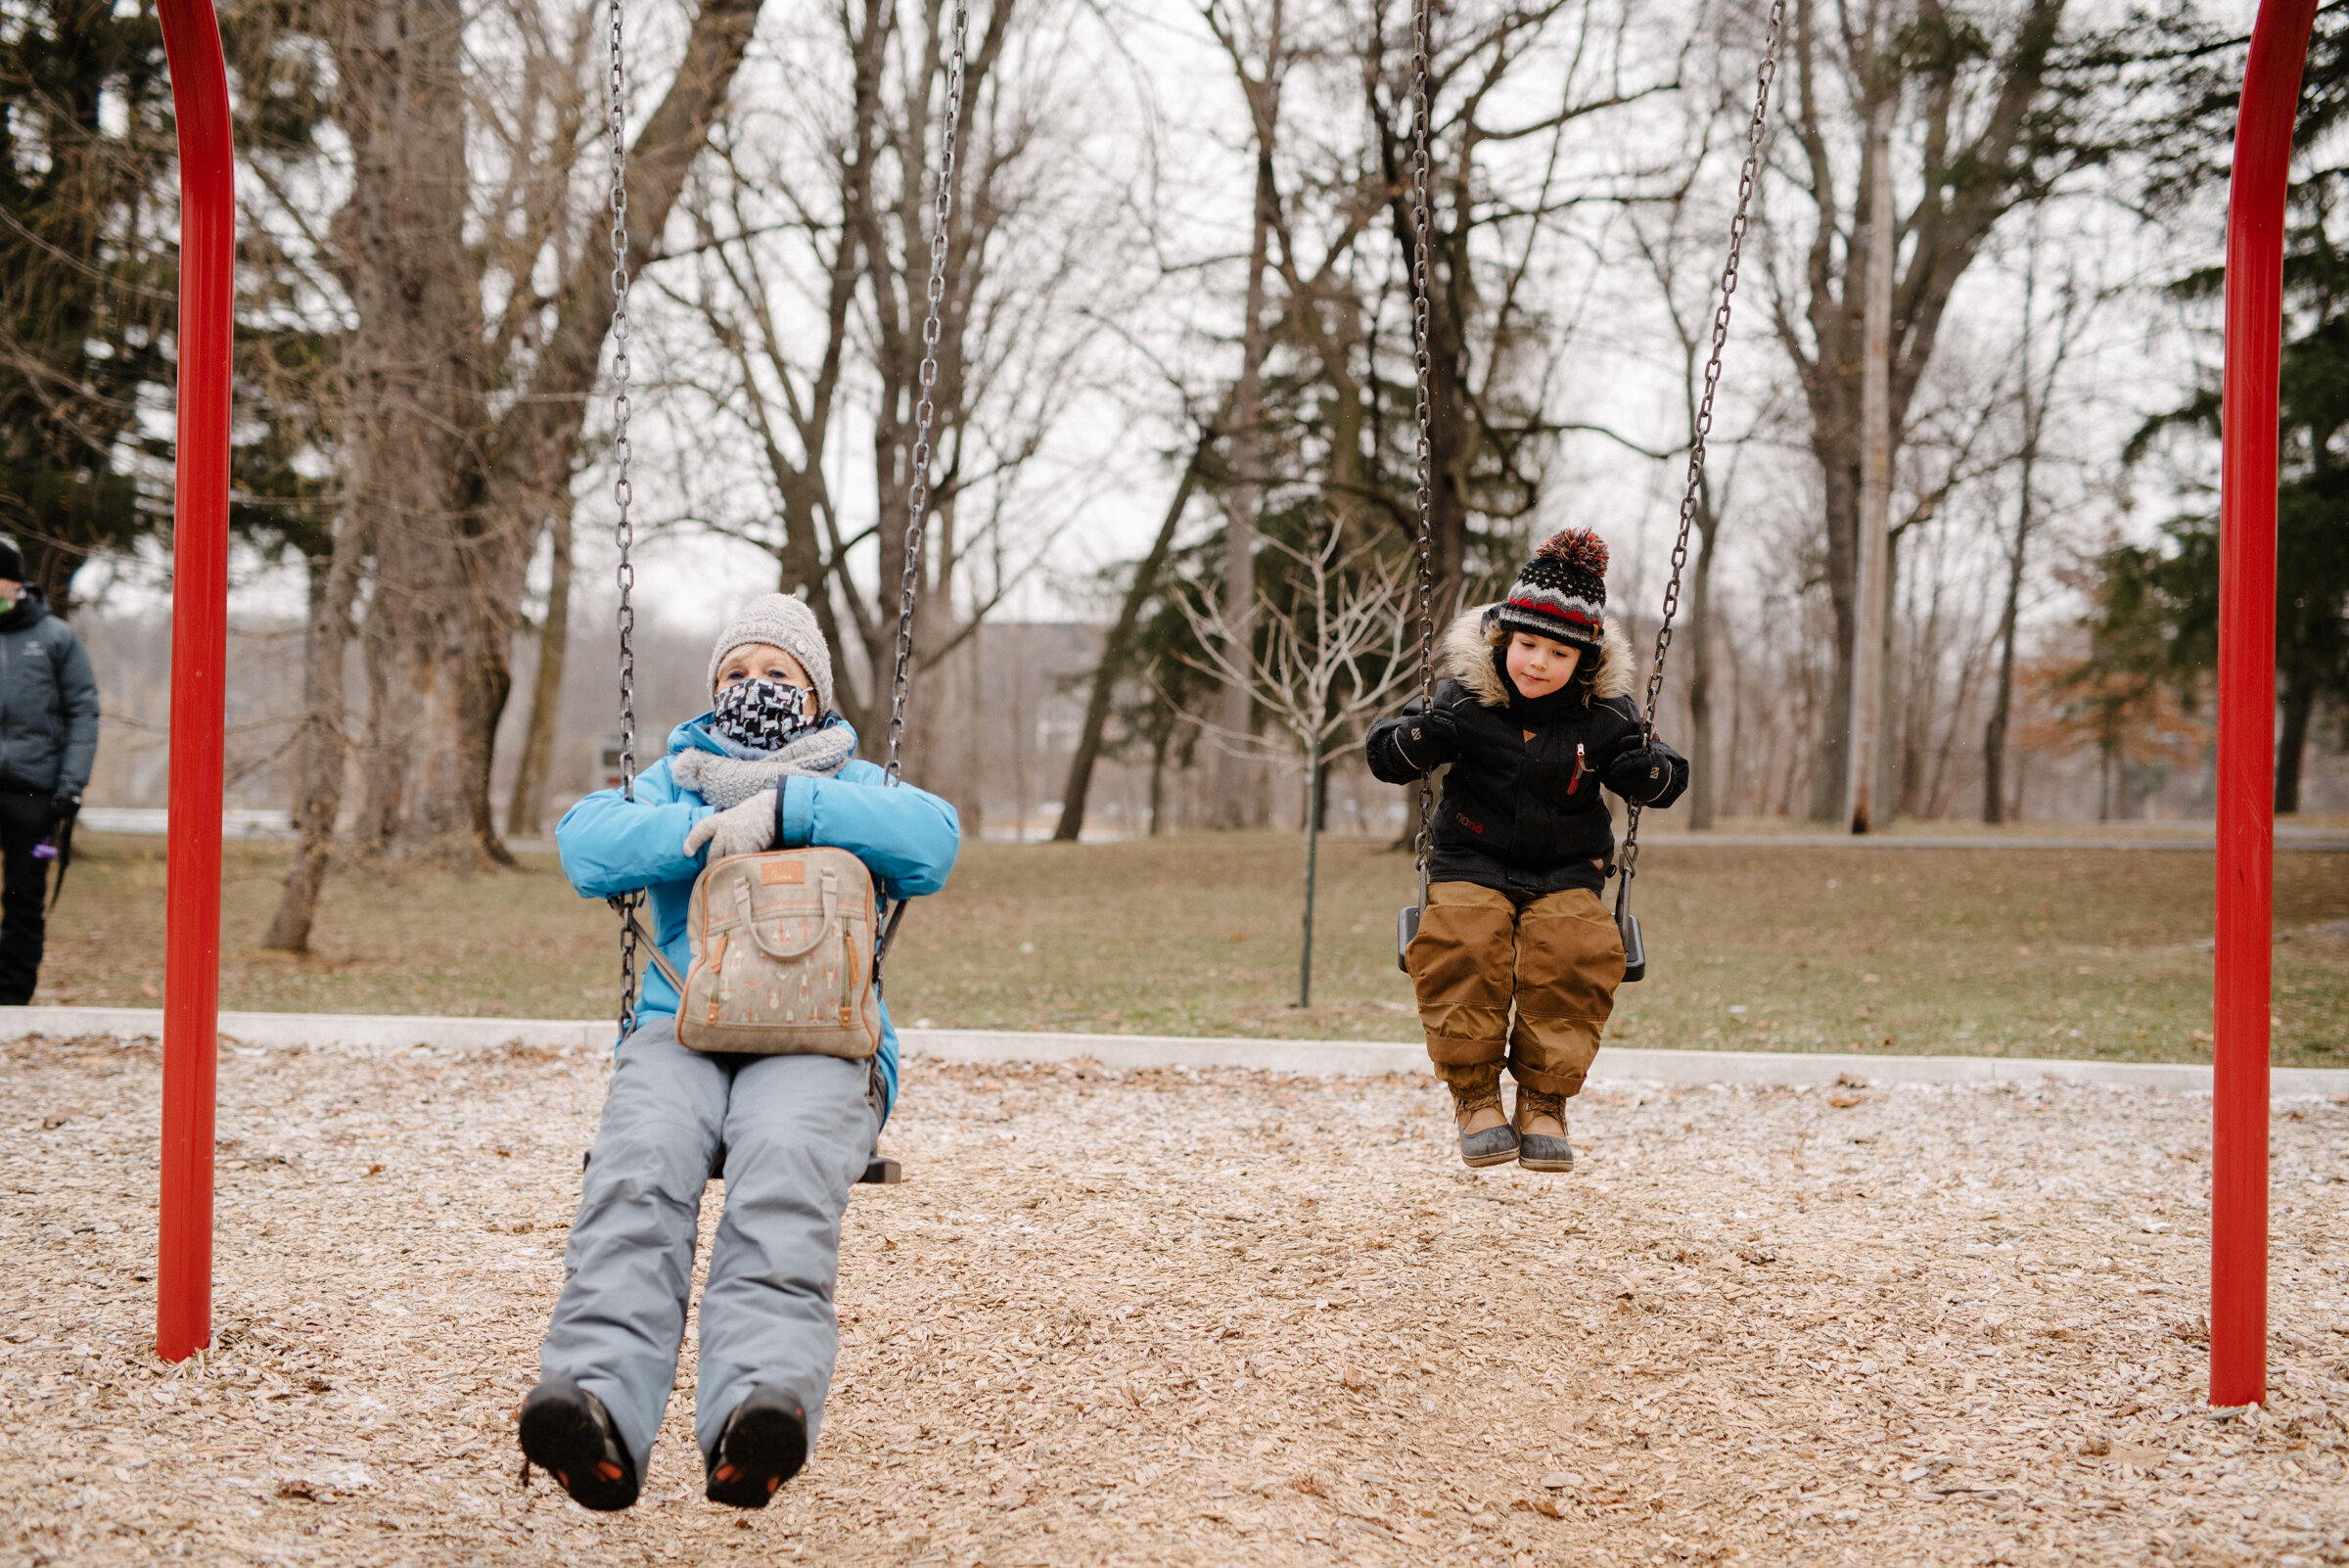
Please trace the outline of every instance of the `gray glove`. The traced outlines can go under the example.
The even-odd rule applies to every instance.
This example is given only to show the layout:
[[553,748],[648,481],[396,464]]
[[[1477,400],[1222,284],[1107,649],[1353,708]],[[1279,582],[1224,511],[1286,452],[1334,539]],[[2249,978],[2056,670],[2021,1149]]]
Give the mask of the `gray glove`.
[[686,836],[683,847],[687,854],[695,853],[706,844],[711,846],[710,862],[734,855],[764,852],[775,845],[778,827],[778,793],[772,788],[758,792],[739,804],[699,820]]

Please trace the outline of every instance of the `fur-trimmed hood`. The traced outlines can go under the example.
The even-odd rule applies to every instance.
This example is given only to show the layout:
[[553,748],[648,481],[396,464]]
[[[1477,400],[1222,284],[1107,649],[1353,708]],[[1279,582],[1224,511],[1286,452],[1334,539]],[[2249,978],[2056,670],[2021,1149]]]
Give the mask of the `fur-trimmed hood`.
[[[1455,679],[1482,706],[1495,709],[1507,706],[1509,693],[1491,657],[1496,644],[1485,632],[1485,619],[1495,605],[1472,607],[1454,619],[1438,639],[1435,661],[1436,677]],[[1605,626],[1591,696],[1594,702],[1631,695],[1636,680],[1635,656],[1627,637],[1612,620]]]

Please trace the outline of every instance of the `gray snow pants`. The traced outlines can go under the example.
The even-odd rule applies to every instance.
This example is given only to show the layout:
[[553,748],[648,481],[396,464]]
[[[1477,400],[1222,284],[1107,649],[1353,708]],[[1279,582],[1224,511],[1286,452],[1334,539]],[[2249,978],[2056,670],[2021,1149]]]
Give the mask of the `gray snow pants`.
[[691,1291],[702,1193],[714,1174],[727,1184],[701,1303],[695,1429],[706,1458],[735,1405],[757,1385],[777,1387],[802,1403],[812,1448],[839,1347],[834,1304],[842,1216],[877,1135],[877,1074],[868,1064],[822,1056],[706,1055],[679,1045],[671,1017],[649,1020],[622,1043],[566,1252],[565,1283],[540,1352],[541,1377],[568,1377],[603,1401],[642,1478],[675,1376]]

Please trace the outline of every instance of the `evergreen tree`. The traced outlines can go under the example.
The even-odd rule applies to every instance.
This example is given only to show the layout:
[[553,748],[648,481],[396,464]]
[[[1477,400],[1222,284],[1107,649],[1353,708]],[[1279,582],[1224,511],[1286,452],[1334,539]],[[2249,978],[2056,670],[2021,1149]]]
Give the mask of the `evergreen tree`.
[[[2349,700],[2349,224],[2341,209],[2349,198],[2349,168],[2337,158],[2349,113],[2349,12],[2327,6],[2318,15],[2295,134],[2296,175],[2291,190],[2285,259],[2286,319],[2280,370],[2278,614],[2279,734],[2275,807],[2295,812],[2307,740],[2320,702]],[[2189,701],[2198,672],[2216,669],[2219,521],[2214,511],[2196,511],[2168,520],[2157,547],[2119,546],[2101,557],[2098,623],[2108,628],[2100,646],[2129,649],[2140,662],[2155,656]],[[2218,38],[2182,24],[2181,131],[2156,160],[2155,200],[2181,200],[2213,187],[2226,175],[2242,68],[2240,41]],[[2185,428],[2216,440],[2222,404],[2215,365],[2191,400],[2149,421],[2132,441],[2128,457],[2137,461],[2163,431]],[[2223,267],[2197,269],[2174,285],[2183,296],[2215,300],[2224,289]]]
[[0,525],[20,540],[30,576],[60,612],[69,607],[72,574],[96,552],[126,550],[160,524],[167,505],[170,443],[164,430],[172,372],[169,345],[176,286],[175,214],[162,200],[174,149],[161,28],[151,6],[122,10],[105,0],[3,0],[0,11]]

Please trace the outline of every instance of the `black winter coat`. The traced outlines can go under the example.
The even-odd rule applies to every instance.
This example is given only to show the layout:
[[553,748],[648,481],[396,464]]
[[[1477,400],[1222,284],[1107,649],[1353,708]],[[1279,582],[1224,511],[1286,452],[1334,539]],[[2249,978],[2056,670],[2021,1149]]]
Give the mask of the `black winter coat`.
[[[1440,755],[1424,725],[1414,725],[1419,703],[1372,727],[1366,748],[1372,773],[1386,783],[1407,784],[1450,761],[1435,815],[1431,881],[1467,881],[1497,891],[1542,895],[1579,888],[1599,891],[1611,869],[1615,839],[1601,786],[1615,787],[1614,764],[1640,745],[1640,717],[1629,695],[1635,675],[1629,643],[1610,627],[1586,702],[1562,691],[1529,705],[1516,698],[1482,632],[1483,610],[1472,610],[1457,619],[1442,638],[1435,705],[1452,719],[1457,751]],[[1650,789],[1627,779],[1621,782],[1648,797],[1642,804],[1658,808],[1672,805],[1687,787],[1686,760],[1656,742],[1669,776]]]

